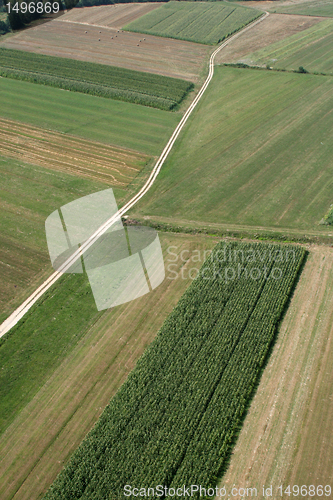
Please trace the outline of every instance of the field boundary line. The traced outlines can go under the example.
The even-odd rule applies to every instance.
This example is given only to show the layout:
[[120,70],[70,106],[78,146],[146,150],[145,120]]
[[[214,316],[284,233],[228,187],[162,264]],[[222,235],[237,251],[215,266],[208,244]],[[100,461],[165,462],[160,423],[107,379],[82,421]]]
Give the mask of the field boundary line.
[[80,259],[84,252],[90,248],[96,241],[145,195],[154,183],[160,170],[185,124],[205,92],[214,74],[214,62],[216,54],[234,39],[261,22],[269,16],[269,12],[265,12],[261,17],[248,25],[230,37],[215,49],[210,57],[209,64],[209,73],[203,85],[183,116],[173,133],[158,159],[149,177],[144,185],[134,197],[130,200],[98,229],[96,230],[94,234],[83,243],[81,247],[72,254],[58,269],[27,299],[0,325],[0,338],[13,328],[18,322],[30,309],[35,303],[76,261]]

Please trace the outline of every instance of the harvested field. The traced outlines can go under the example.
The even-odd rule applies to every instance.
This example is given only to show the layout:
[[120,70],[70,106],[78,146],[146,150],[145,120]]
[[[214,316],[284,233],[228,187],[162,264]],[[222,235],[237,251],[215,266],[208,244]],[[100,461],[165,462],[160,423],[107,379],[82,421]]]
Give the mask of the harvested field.
[[81,24],[93,25],[101,27],[108,27],[115,28],[120,30],[125,24],[129,23],[164,4],[160,2],[149,2],[147,3],[143,3],[117,4],[93,7],[75,8],[69,11],[62,17],[62,21],[71,22],[77,22]]
[[[230,489],[234,483],[244,488],[256,487],[261,494],[263,485],[273,485],[273,499],[281,498],[276,489],[279,485],[332,485],[333,475],[333,436],[332,432],[333,390],[332,372],[333,360],[333,252],[330,248],[312,247],[309,256],[287,313],[282,323],[274,349],[261,381],[242,429],[227,472],[220,483]],[[238,496],[232,497],[238,500],[244,497]]]
[[82,177],[86,177],[112,186],[125,187],[133,180],[147,163],[151,157],[144,154],[82,139],[18,123],[0,118],[0,154],[6,156],[51,169],[65,172]]
[[[193,236],[162,233],[160,239],[166,261],[166,278],[162,284],[151,293],[128,304],[106,311],[74,348],[63,360],[54,373],[50,373],[48,380],[41,386],[38,392],[15,419],[0,439],[0,446],[3,452],[0,461],[0,496],[2,500],[35,500],[43,494],[86,434],[98,419],[103,409],[134,367],[137,360],[155,336],[163,321],[172,310],[191,281],[189,274],[190,269],[200,267],[204,258],[204,251],[210,250],[216,243],[216,239],[206,236]],[[186,251],[186,257],[192,257],[185,263],[181,251]],[[201,255],[200,263],[196,258]],[[175,272],[179,273],[175,280]],[[168,247],[173,254],[169,254]]]
[[294,34],[305,30],[322,21],[322,18],[301,16],[290,16],[279,14],[271,14],[259,24],[241,35],[230,43],[221,51],[217,55],[215,60],[217,64],[223,62],[230,63],[244,60],[247,55],[288,37]]
[[[85,25],[62,21],[63,17],[55,20],[21,32],[8,38],[0,43],[0,47],[29,51],[43,54],[70,58],[121,67],[189,80],[195,83],[199,80],[207,64],[210,47],[190,42],[168,39],[147,35],[144,41],[140,34],[119,31],[115,28],[93,26],[89,28]],[[112,10],[112,6],[107,6]]]

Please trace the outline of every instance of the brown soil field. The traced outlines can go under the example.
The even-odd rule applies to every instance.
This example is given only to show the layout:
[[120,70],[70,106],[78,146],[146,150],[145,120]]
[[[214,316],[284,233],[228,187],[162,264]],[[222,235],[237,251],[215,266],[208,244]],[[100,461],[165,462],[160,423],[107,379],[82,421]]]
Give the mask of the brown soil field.
[[216,63],[246,62],[246,55],[263,48],[275,42],[279,41],[300,31],[307,29],[324,19],[321,17],[313,17],[296,15],[274,14],[270,14],[266,19],[250,30],[240,35],[229,44],[216,57]]
[[141,170],[149,162],[150,157],[144,154],[73,137],[60,133],[47,131],[39,128],[0,118],[0,154],[54,170],[64,171],[74,175],[91,178],[113,186],[125,187],[134,180]]
[[[160,237],[166,266],[166,279],[157,289],[145,296],[107,311],[89,331],[72,353],[68,356],[38,393],[0,438],[0,447],[2,451],[0,459],[0,499],[5,500],[36,500],[41,497],[86,434],[98,419],[102,411],[133,368],[137,360],[155,336],[158,330],[191,281],[188,277],[189,269],[200,266],[202,262],[182,261],[180,257],[169,270],[167,248],[173,246],[171,250],[179,255],[182,250],[189,250],[188,258],[194,250],[199,250],[203,261],[205,250],[212,249],[218,240],[207,236],[195,236],[161,233]],[[177,279],[172,279],[174,271],[180,272]]]
[[77,22],[82,24],[102,26],[115,28],[120,30],[122,27],[149,12],[164,4],[160,2],[152,3],[146,3],[116,4],[103,6],[79,8],[75,8],[66,13],[60,20],[70,22]]
[[[141,71],[149,72],[192,81],[196,83],[201,80],[208,63],[208,57],[213,48],[195,43],[146,35],[144,36],[145,40],[139,43],[143,36],[135,33],[124,32],[113,27],[88,26],[84,24],[63,21],[63,16],[50,22],[25,30],[5,39],[0,43],[0,47],[34,52],[48,55],[64,57],[110,65]],[[107,6],[112,10],[113,6]]]
[[[332,425],[333,403],[333,381],[332,377],[333,355],[333,249],[328,247],[312,247],[289,308],[283,321],[269,362],[265,370],[242,429],[231,459],[230,466],[221,483],[231,490],[234,484],[238,488],[257,488],[258,496],[262,497],[262,486],[273,486],[273,500],[281,498],[276,488],[281,484],[285,488],[289,485],[332,485],[333,475],[333,440]],[[239,495],[232,498],[239,499],[244,497]]]

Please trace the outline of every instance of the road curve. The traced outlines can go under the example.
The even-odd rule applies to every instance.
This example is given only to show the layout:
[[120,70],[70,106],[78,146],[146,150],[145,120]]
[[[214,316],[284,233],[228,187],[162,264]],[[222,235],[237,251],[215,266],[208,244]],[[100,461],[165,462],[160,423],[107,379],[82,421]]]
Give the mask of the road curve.
[[114,223],[137,203],[148,191],[153,184],[161,168],[181,131],[206,90],[214,74],[214,62],[216,54],[233,40],[265,19],[270,14],[266,11],[264,15],[229,38],[216,48],[216,50],[211,54],[209,62],[209,73],[203,85],[193,101],[183,116],[157,161],[148,179],[145,184],[136,195],[105,223],[87,240],[83,243],[79,250],[73,253],[62,265],[59,270],[54,272],[42,285],[38,287],[32,295],[21,304],[0,326],[0,337],[6,334],[29,310],[33,305],[62,275],[67,270],[81,257],[82,253],[92,246]]

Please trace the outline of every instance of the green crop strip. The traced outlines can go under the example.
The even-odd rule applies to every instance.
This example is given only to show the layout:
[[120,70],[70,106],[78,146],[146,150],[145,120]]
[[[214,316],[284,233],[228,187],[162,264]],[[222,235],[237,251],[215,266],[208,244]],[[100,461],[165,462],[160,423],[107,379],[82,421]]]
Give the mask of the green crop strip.
[[58,57],[48,56],[22,51],[0,48],[0,76],[15,79],[56,87],[67,90],[120,100],[157,108],[165,110],[175,109],[193,87],[192,83],[183,80],[147,73],[130,70],[122,68]]
[[287,246],[220,242],[204,264],[197,278],[188,289],[163,325],[156,338],[145,352],[128,378],[45,496],[45,500],[104,499],[125,499],[124,485],[146,489],[146,498],[155,498],[147,489],[161,485],[176,489],[185,485],[201,485],[206,488],[215,486],[225,467],[231,448],[276,335],[277,328],[305,256],[304,248]]
[[175,2],[171,1],[139,18],[124,27],[126,30],[160,36],[178,39],[207,44],[217,44],[232,34],[238,31],[249,23],[262,15],[262,12],[255,9],[251,9],[224,2]]

